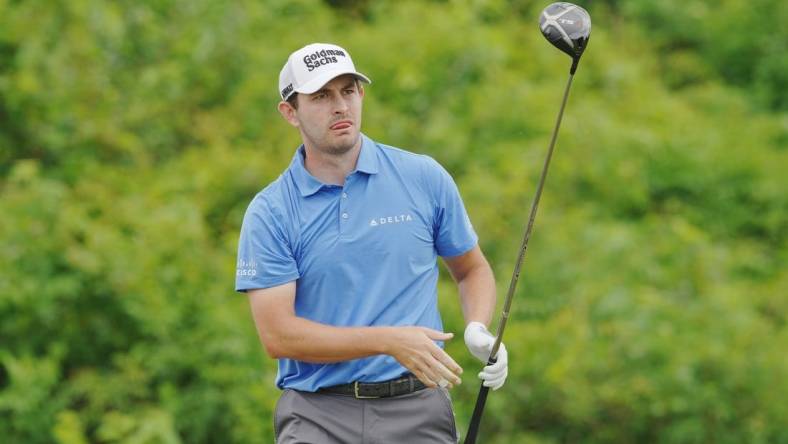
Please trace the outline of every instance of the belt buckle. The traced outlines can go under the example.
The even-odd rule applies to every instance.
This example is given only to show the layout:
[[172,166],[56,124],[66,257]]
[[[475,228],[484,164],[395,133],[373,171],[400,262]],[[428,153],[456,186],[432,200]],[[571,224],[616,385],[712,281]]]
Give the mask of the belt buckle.
[[354,395],[356,399],[373,399],[380,398],[377,396],[363,396],[359,394],[359,381],[355,381],[353,384],[354,390]]

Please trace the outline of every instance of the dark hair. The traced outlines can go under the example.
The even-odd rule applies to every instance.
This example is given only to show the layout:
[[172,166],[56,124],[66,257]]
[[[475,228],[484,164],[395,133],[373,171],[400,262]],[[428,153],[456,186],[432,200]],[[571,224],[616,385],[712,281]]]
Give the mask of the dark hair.
[[295,109],[298,109],[298,101],[297,99],[298,93],[293,93],[288,97],[286,101]]

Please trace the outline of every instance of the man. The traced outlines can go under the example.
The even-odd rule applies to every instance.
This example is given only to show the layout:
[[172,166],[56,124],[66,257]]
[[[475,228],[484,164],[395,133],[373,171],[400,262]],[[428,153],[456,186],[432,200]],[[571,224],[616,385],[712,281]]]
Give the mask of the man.
[[[254,198],[245,215],[240,237],[236,290],[247,292],[260,340],[270,356],[279,360],[277,386],[284,390],[278,402],[274,419],[277,442],[346,443],[446,443],[459,441],[447,389],[461,382],[462,369],[441,347],[453,334],[443,332],[437,305],[438,256],[442,256],[459,288],[462,309],[467,325],[464,337],[471,352],[485,363],[495,338],[486,330],[496,303],[494,276],[480,249],[457,189],[450,175],[433,159],[374,142],[360,132],[364,87],[370,80],[356,70],[348,52],[332,44],[311,44],[292,53],[280,73],[278,109],[284,119],[299,131],[302,141],[288,169]],[[488,387],[499,388],[507,376],[507,352],[502,343],[496,364],[485,367],[479,376]]]

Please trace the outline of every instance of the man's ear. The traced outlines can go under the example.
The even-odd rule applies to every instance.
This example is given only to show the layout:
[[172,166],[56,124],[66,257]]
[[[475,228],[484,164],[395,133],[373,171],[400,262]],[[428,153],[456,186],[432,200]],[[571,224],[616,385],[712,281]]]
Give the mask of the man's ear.
[[359,83],[358,81],[358,92],[360,97],[363,98],[365,93],[365,91],[363,86],[360,81]]
[[296,109],[289,103],[285,101],[281,101],[278,105],[278,110],[284,119],[289,122],[292,126],[297,127],[300,125],[296,116]]

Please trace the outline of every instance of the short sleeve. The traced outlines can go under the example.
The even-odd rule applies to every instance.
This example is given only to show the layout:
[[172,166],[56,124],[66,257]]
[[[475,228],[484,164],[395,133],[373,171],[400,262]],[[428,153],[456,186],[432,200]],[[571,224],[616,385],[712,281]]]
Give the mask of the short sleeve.
[[436,207],[433,227],[436,251],[441,257],[449,257],[456,256],[466,253],[478,243],[478,237],[474,230],[461,198],[459,191],[452,177],[442,166],[430,158],[432,166],[430,173],[430,180],[435,198]]
[[297,263],[287,236],[287,231],[281,221],[271,210],[271,206],[262,196],[258,196],[249,206],[244,217],[239,240],[237,262],[235,290],[242,292],[252,289],[274,287],[298,279],[299,275]]

